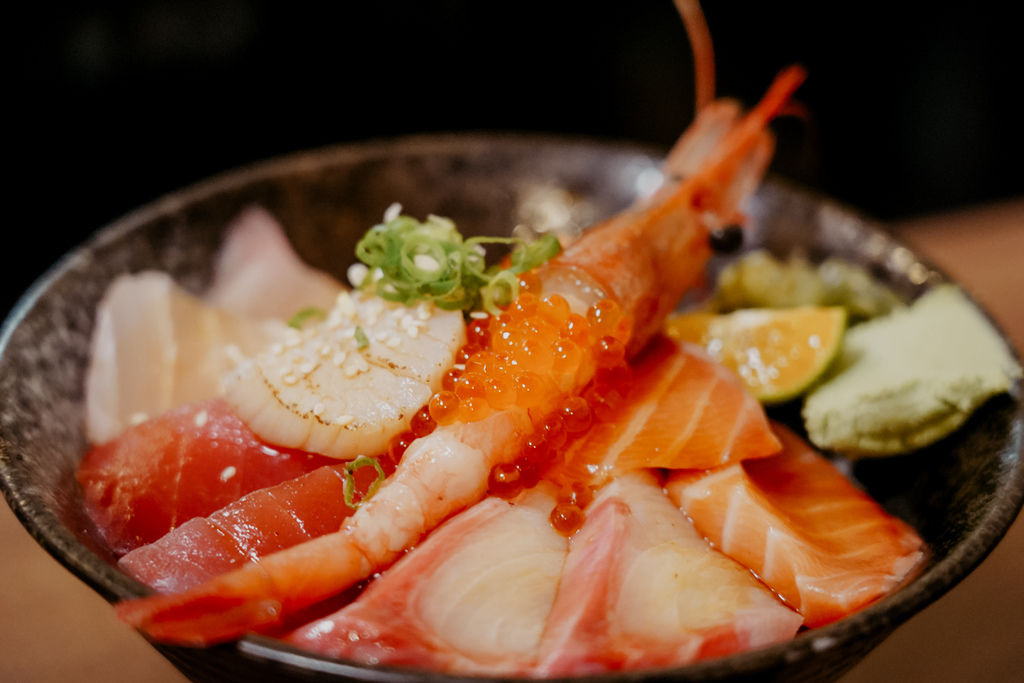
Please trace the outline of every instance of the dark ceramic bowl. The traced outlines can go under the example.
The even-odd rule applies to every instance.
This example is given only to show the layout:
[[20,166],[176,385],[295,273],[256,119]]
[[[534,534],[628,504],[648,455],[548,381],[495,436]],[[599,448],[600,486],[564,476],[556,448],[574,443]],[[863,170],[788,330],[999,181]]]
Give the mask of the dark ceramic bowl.
[[[83,450],[83,381],[96,305],[107,285],[119,273],[155,268],[168,271],[188,289],[200,293],[210,278],[212,258],[227,222],[249,204],[259,203],[281,219],[300,255],[315,266],[342,276],[352,257],[355,240],[395,200],[416,217],[432,213],[452,217],[465,232],[503,234],[541,205],[580,222],[590,222],[626,207],[656,173],[658,157],[650,151],[605,143],[516,136],[459,136],[408,139],[326,149],[261,164],[228,174],[164,198],[107,227],[61,261],[31,288],[3,326],[0,347],[0,475],[6,498],[25,527],[57,560],[111,602],[145,594],[146,588],[118,572],[85,519],[73,474]],[[921,453],[857,464],[853,475],[890,511],[916,527],[931,551],[922,573],[893,594],[854,615],[829,626],[801,634],[789,643],[681,668],[596,677],[601,681],[832,680],[850,668],[902,623],[961,581],[995,546],[1018,513],[1024,490],[1021,456],[1024,421],[1019,381],[1010,394],[989,402],[956,434]],[[778,182],[768,182],[751,205],[753,221],[746,247],[765,246],[782,255],[799,248],[814,259],[836,253],[866,266],[909,299],[946,278],[860,216],[832,202]],[[373,681],[450,680],[450,676],[416,670],[362,667],[309,655],[266,638],[253,637],[207,650],[155,646],[185,674],[197,681]]]

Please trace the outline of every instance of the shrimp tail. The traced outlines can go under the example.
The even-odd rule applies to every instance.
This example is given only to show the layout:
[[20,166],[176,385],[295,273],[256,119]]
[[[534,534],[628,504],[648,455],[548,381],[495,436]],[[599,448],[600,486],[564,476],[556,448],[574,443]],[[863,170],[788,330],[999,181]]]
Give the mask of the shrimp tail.
[[195,647],[203,647],[235,639],[247,632],[265,632],[281,626],[289,615],[335,595],[369,575],[370,564],[346,531],[342,530],[269,556],[257,563],[250,563],[239,569],[219,576],[193,589],[180,594],[151,596],[117,604],[114,611],[120,620],[146,633],[150,638],[164,643]]

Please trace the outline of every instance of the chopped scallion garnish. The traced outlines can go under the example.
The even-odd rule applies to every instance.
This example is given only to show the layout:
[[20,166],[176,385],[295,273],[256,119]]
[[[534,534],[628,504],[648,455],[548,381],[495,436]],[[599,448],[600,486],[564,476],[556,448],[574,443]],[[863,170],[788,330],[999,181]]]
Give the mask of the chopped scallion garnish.
[[354,337],[356,341],[357,349],[363,349],[369,346],[370,342],[365,332],[361,326],[356,326],[354,332]]
[[[379,276],[364,278],[360,288],[373,290],[382,298],[409,306],[422,301],[431,301],[443,309],[468,311],[483,308],[492,313],[511,302],[518,294],[518,274],[531,270],[560,253],[561,245],[554,235],[546,235],[529,244],[518,238],[486,237],[463,238],[451,220],[431,215],[424,223],[408,216],[399,215],[370,229],[356,247],[357,257]],[[508,267],[486,265],[483,244],[503,244],[518,245],[511,254]]]
[[328,313],[323,309],[316,307],[308,307],[299,311],[290,318],[287,323],[291,328],[301,329],[309,321],[315,319],[325,319]]
[[[376,459],[362,455],[347,464],[342,468],[344,480],[343,494],[345,504],[352,509],[356,509],[372,497],[380,487],[385,478],[384,470]],[[359,502],[355,502],[355,486],[354,473],[359,469],[368,466],[374,467],[378,475]]]

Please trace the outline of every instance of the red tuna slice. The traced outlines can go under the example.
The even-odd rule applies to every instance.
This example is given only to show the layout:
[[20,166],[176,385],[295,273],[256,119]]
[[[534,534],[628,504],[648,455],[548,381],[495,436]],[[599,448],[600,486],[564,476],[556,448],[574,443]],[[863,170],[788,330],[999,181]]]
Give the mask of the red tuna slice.
[[206,516],[249,493],[299,476],[336,460],[291,449],[272,447],[259,440],[231,411],[222,399],[215,399],[181,407],[128,429],[120,436],[87,452],[76,475],[83,492],[85,509],[112,551],[118,556],[154,541],[192,518]]
[[307,650],[366,663],[414,666],[457,673],[511,676],[526,674],[534,662],[541,636],[555,596],[569,541],[552,528],[548,518],[555,503],[554,488],[544,483],[519,497],[514,505],[497,498],[489,498],[448,521],[378,578],[356,601],[329,617],[310,623],[289,635],[286,640]]
[[803,619],[780,601],[744,567],[708,546],[664,493],[658,481],[648,471],[624,475],[607,485],[589,506],[586,521],[573,540],[542,647],[542,661],[537,673],[547,676],[587,675],[622,669],[676,666],[788,640],[796,633]]
[[[190,520],[153,543],[133,550],[120,559],[119,566],[126,573],[161,593],[177,593],[201,584],[217,575],[234,569],[249,561],[257,561],[270,554],[337,530],[353,511],[344,502],[344,464],[323,467],[290,481],[251,493],[207,517]],[[358,469],[354,475],[358,500],[369,488],[377,474],[372,467]]]
[[751,569],[768,586],[802,614],[810,628],[828,624],[859,609],[894,589],[921,562],[922,540],[907,524],[885,512],[883,508],[851,483],[831,463],[783,425],[775,425],[785,449],[779,455],[760,460],[751,460],[707,473],[680,472],[672,475],[666,485],[670,496],[692,520],[697,530],[723,552]]
[[727,368],[714,361],[697,346],[658,337],[634,367],[632,384],[621,409],[614,415],[596,423],[566,450],[565,459],[569,471],[598,472],[604,476],[640,468],[707,469],[749,458],[765,457],[778,452],[782,446],[772,431],[762,406]]

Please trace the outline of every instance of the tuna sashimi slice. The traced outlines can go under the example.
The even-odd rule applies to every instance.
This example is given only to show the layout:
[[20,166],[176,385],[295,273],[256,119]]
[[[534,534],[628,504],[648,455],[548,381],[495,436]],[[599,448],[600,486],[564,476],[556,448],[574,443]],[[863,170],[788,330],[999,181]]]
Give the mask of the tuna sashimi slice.
[[126,430],[121,436],[87,452],[77,472],[77,479],[82,488],[85,509],[111,550],[118,556],[154,541],[190,519],[209,515],[248,493],[295,478],[320,467],[338,461],[296,450],[273,447],[261,442],[230,410],[221,398],[177,408]]
[[772,431],[762,406],[724,366],[715,362],[697,346],[658,337],[634,367],[633,380],[624,405],[618,413],[595,424],[566,450],[565,459],[568,468],[606,476],[639,468],[707,469],[749,458],[764,457],[779,452],[781,444]]
[[740,565],[710,547],[666,496],[654,476],[647,471],[623,475],[605,487],[588,508],[586,522],[574,537],[544,639],[539,673],[549,676],[589,675],[613,670],[673,666],[788,640],[799,629],[803,618],[787,607]]
[[808,627],[823,626],[855,611],[893,590],[918,566],[923,554],[921,538],[908,525],[891,515],[843,476],[831,463],[783,425],[775,426],[784,445],[783,453],[769,458],[750,460],[706,473],[675,472],[666,484],[670,497],[692,520],[696,528],[720,550],[752,570],[768,586],[802,614]]
[[[205,518],[195,518],[171,531],[155,542],[132,551],[120,559],[119,566],[125,572],[161,593],[177,593],[201,584],[217,575],[236,568],[248,561],[256,561],[270,554],[337,530],[353,510],[344,503],[344,464],[323,467],[295,479],[251,493]],[[366,492],[376,476],[374,468],[360,468],[355,473],[357,498]]]
[[273,318],[287,320],[304,308],[313,307],[329,310],[336,296],[344,288],[334,278],[305,264],[294,251],[282,227],[275,217],[262,207],[252,206],[241,212],[227,229],[226,237],[215,262],[214,279],[206,296],[207,301],[236,315],[255,318]]
[[520,675],[526,673],[535,660],[540,639],[553,602],[569,542],[552,528],[548,519],[555,502],[553,487],[544,484],[523,494],[514,504],[491,497],[446,522],[420,545],[374,581],[356,601],[335,614],[294,631],[287,639],[299,647],[364,663],[415,666],[460,673],[499,675]]

